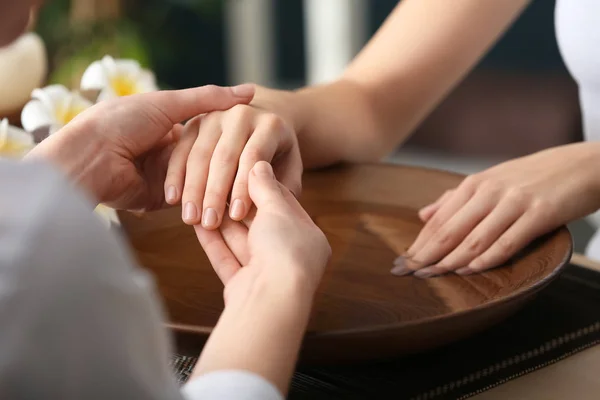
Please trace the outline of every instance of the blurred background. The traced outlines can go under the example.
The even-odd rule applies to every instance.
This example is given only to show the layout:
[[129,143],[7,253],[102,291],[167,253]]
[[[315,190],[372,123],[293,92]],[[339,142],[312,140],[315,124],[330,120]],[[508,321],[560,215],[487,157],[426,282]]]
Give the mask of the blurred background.
[[[106,54],[121,58],[133,58],[154,71],[162,88],[183,88],[211,83],[225,85],[249,81],[277,88],[293,88],[334,79],[377,29],[398,1],[394,0],[52,0],[43,7],[32,29],[42,38],[47,54],[47,83],[61,83],[75,88],[86,66]],[[389,161],[440,168],[465,173],[473,173],[506,159],[581,139],[580,119],[576,87],[562,63],[554,35],[554,0],[535,0],[510,30],[460,86],[431,114],[410,139]],[[575,234],[577,250],[581,251],[593,231],[585,221],[579,221],[571,227]]]

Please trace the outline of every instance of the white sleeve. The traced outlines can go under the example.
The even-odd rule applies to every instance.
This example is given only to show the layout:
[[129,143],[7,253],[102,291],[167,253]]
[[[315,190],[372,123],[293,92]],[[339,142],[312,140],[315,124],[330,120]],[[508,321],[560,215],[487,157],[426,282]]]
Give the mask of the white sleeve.
[[134,399],[181,400],[182,396],[169,368],[170,348],[166,330],[162,327],[163,313],[154,294],[153,282],[150,276],[133,265],[132,259],[116,235],[108,231],[93,213],[93,206],[50,166],[42,164],[8,162],[0,160],[0,392],[2,398],[79,400]]
[[218,371],[210,373],[194,379],[185,385],[182,389],[182,393],[187,400],[284,400],[284,398],[275,386],[263,378],[255,374],[245,371],[233,371]]

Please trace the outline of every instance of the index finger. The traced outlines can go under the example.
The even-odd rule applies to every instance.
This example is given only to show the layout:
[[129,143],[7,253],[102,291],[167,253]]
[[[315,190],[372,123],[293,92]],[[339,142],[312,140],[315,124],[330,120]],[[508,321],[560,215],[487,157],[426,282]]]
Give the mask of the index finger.
[[241,267],[238,260],[227,245],[220,231],[218,230],[207,230],[198,224],[194,228],[198,239],[216,273],[225,286]]

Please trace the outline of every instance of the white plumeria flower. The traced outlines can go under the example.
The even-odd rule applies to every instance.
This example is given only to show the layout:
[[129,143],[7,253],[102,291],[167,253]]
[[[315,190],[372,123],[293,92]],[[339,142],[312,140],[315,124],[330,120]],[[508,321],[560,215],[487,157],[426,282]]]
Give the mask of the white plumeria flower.
[[116,60],[109,56],[105,56],[102,60],[93,62],[86,70],[83,75],[81,82],[81,90],[100,90],[98,101],[141,93],[150,92],[158,90],[156,83],[154,74],[150,71],[141,68],[140,64],[134,60],[121,59]]
[[62,85],[51,85],[41,89],[35,89],[32,93],[32,100],[24,106],[21,116],[21,122],[23,126],[29,133],[41,128],[49,127],[51,135],[68,123],[80,113],[86,109],[92,106],[92,103],[76,92],[72,92]]
[[117,214],[116,210],[113,209],[102,204],[100,204],[96,207],[95,212],[102,220],[106,225],[109,229],[113,225],[120,225],[120,221]]
[[13,158],[17,159],[21,158],[30,150],[35,146],[34,140],[32,135],[19,128],[9,125],[8,119],[5,118],[0,121],[0,158]]

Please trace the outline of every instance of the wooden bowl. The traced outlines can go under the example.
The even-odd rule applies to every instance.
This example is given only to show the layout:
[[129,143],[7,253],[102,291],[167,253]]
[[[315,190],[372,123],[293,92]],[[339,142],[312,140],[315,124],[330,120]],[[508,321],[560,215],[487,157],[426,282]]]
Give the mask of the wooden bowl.
[[[422,226],[416,211],[461,182],[462,176],[434,170],[378,164],[340,167],[306,174],[301,202],[330,240],[333,256],[319,291],[301,355],[302,361],[325,363],[385,358],[428,350],[472,335],[501,321],[515,311],[554,279],[569,260],[572,250],[572,242],[568,229],[562,228],[537,241],[506,265],[482,274],[466,277],[451,275],[427,279],[390,275],[393,260],[411,244]],[[222,288],[195,237],[193,229],[180,222],[180,208],[138,216],[125,213],[121,215],[122,224],[141,264],[154,273],[169,315],[169,326],[176,334],[180,351],[197,355],[223,309]]]

